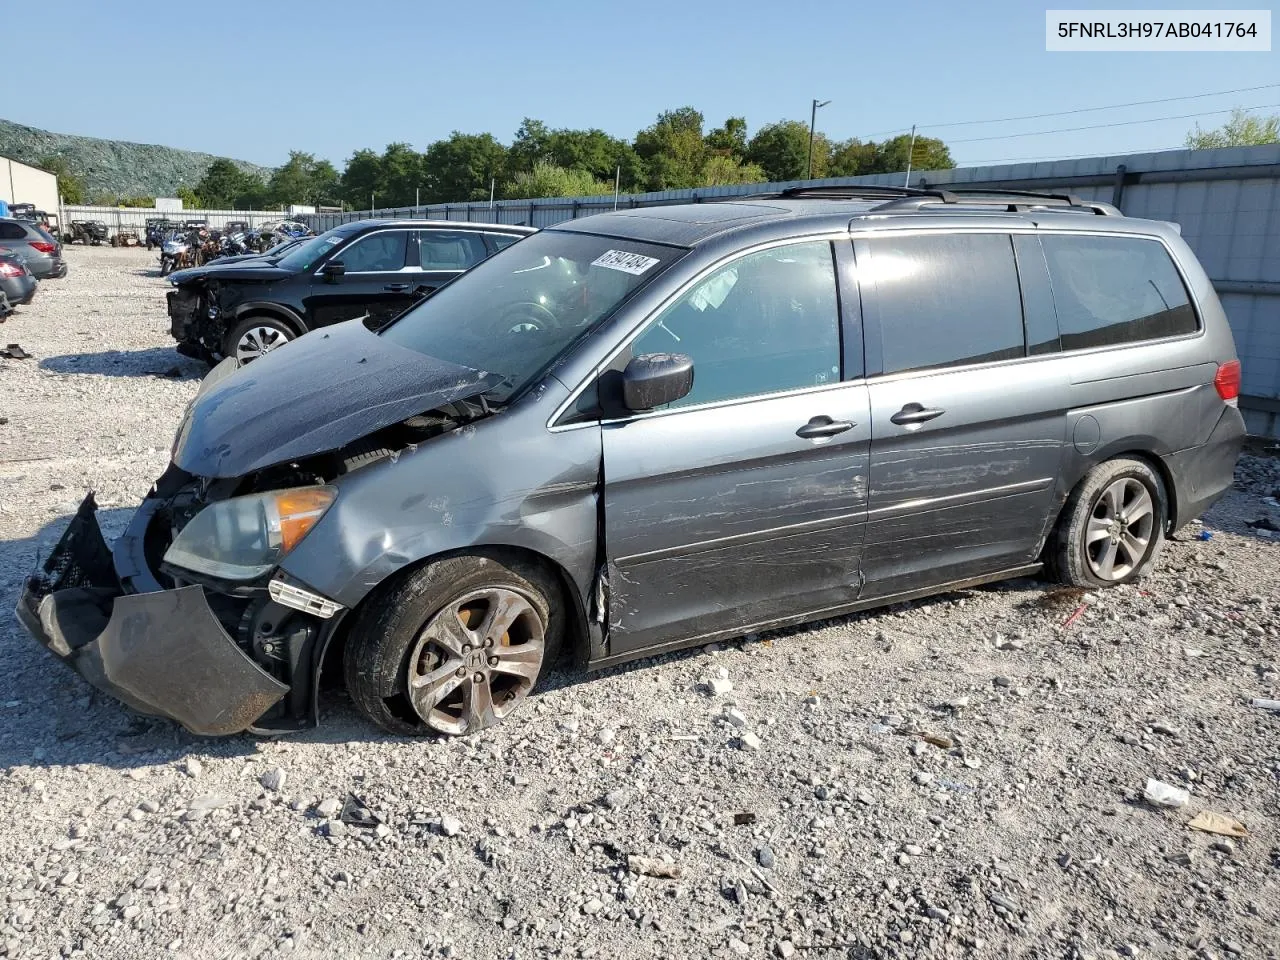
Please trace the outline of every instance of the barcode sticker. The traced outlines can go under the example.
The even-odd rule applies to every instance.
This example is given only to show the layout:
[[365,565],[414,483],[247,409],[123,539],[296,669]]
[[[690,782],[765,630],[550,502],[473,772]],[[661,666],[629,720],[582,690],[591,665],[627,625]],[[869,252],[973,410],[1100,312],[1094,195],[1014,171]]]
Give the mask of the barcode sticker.
[[609,250],[593,261],[592,265],[620,271],[634,275],[641,275],[658,263],[658,259],[634,253],[616,250]]

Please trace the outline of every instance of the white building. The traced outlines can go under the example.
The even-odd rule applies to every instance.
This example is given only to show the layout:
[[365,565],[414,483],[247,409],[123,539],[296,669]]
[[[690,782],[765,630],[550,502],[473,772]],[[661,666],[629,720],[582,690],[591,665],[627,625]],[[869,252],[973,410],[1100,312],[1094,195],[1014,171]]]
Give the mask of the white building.
[[57,179],[53,174],[0,156],[0,199],[10,203],[33,203],[37,209],[56,214],[59,209],[59,199]]

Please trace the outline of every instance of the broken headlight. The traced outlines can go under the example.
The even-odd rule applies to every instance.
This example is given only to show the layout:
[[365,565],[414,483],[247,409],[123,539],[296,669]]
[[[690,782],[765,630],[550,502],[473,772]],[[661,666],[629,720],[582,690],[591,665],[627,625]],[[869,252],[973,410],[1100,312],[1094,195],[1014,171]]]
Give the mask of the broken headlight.
[[336,497],[337,489],[330,486],[307,486],[231,498],[205,507],[184,527],[165,553],[164,562],[198,573],[221,579],[240,581],[253,580],[270,571],[298,543],[323,515]]

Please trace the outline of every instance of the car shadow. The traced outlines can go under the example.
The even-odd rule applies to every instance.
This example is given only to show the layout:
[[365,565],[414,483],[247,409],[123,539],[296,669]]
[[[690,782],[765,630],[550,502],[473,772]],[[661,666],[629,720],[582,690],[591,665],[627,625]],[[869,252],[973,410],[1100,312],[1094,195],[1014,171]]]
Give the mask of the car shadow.
[[152,268],[134,269],[129,272],[135,276],[151,278],[162,278],[164,275],[161,270],[158,265]]
[[161,347],[130,351],[111,350],[100,352],[72,354],[49,357],[38,361],[41,369],[60,374],[83,374],[122,377],[156,377],[180,380],[200,380],[208,371],[208,366],[200,361],[180,355],[174,348]]

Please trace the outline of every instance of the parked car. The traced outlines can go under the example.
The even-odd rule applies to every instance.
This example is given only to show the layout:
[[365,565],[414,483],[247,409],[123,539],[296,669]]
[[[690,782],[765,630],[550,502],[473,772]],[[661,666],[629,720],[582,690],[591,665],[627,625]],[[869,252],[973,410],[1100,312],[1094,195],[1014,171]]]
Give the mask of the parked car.
[[38,279],[60,278],[66,276],[67,266],[63,259],[61,243],[34,223],[12,219],[0,219],[0,244],[13,250],[23,258],[29,271]]
[[349,695],[366,716],[396,733],[474,733],[512,714],[566,645],[593,669],[678,648],[1040,572],[1086,590],[1133,582],[1152,567],[1165,536],[1201,513],[1229,487],[1245,428],[1237,405],[1240,371],[1230,329],[1211,282],[1173,225],[1121,217],[1112,206],[1061,196],[857,188],[789,191],[769,198],[628,210],[559,223],[497,254],[377,331],[353,320],[295,342],[243,369],[229,359],[208,375],[179,427],[170,465],[111,552],[103,543],[91,494],[42,570],[26,582],[17,613],[42,644],[103,690],[202,734],[293,729],[315,722],[317,673],[339,643]]
[[176,289],[167,293],[171,330],[181,353],[211,361],[230,356],[246,363],[308,331],[356,317],[368,317],[373,324],[384,322],[502,247],[533,231],[524,227],[411,220],[366,220],[343,225],[299,244],[280,257],[270,250],[265,257],[178,271],[169,276]]
[[31,303],[35,296],[38,288],[38,282],[27,266],[25,257],[17,255],[12,248],[0,246],[0,289],[10,308]]
[[181,223],[165,218],[150,218],[145,221],[144,243],[148,251],[162,245],[168,234],[181,228]]

